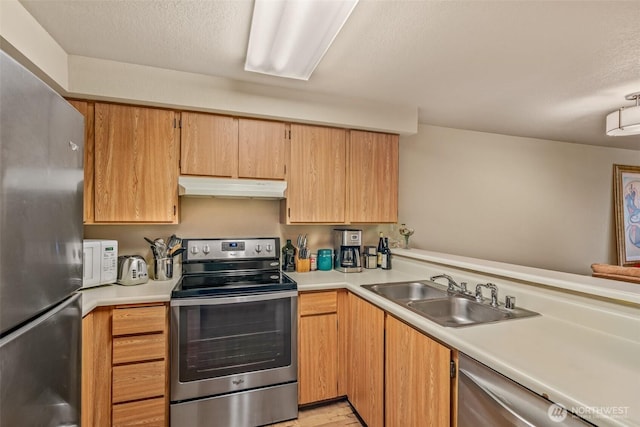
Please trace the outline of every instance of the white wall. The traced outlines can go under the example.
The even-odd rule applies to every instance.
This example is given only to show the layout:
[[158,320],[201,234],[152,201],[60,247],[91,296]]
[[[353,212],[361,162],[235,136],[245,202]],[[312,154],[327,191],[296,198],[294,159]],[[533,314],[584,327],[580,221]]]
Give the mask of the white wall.
[[73,97],[112,101],[265,118],[404,134],[414,134],[417,130],[417,107],[392,105],[276,87],[271,87],[217,77],[99,59],[70,55],[69,60],[69,80],[68,93]]
[[399,219],[416,230],[411,239],[412,247],[580,274],[591,274],[590,264],[595,262],[616,263],[616,254],[612,188],[612,164],[640,165],[640,152],[452,129],[419,124],[418,134],[400,139],[400,172]]
[[68,81],[68,55],[60,46],[40,25],[17,0],[0,0],[0,47],[6,52],[59,92],[67,88]]

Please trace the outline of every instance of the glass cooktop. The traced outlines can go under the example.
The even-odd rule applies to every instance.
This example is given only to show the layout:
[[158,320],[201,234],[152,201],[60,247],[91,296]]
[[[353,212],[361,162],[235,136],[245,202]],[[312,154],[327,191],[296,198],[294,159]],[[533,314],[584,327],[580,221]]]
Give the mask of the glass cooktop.
[[185,275],[180,280],[172,292],[172,298],[236,295],[244,293],[248,294],[279,291],[297,290],[297,283],[278,270],[270,270],[272,271],[250,272],[220,272]]

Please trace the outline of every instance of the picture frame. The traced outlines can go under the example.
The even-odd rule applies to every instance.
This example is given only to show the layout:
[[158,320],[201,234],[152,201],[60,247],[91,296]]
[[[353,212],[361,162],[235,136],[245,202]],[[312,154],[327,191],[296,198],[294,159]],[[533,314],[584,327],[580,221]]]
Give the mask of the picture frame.
[[618,265],[623,266],[631,266],[640,265],[640,166],[632,166],[613,164],[614,192],[614,209],[617,247]]

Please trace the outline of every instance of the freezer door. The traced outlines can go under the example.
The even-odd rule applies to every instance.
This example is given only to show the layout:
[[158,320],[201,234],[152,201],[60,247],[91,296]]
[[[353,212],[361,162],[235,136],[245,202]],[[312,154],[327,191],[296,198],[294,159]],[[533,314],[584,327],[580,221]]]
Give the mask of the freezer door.
[[55,92],[5,53],[0,50],[0,166],[0,336],[28,321],[71,295],[82,283],[82,214],[84,117]]
[[32,322],[6,336],[0,340],[0,426],[48,427],[80,426],[81,372],[81,295],[74,295]]

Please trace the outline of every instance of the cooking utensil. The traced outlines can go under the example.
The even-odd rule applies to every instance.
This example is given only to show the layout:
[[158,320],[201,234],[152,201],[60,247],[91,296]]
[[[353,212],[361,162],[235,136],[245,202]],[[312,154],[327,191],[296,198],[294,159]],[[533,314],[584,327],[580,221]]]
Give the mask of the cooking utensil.
[[181,243],[177,243],[170,247],[170,248],[168,252],[168,255],[171,256],[179,249],[181,248]]
[[167,252],[167,246],[163,238],[156,238],[154,241],[154,245],[157,251],[158,257],[162,258],[166,258]]
[[175,251],[169,255],[171,256],[169,257],[175,257],[185,252],[186,249],[181,247]]

